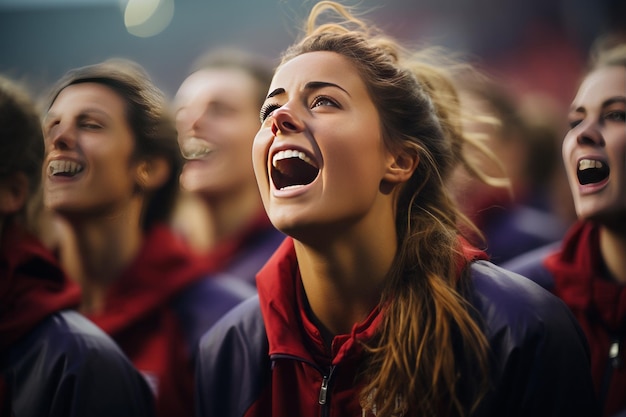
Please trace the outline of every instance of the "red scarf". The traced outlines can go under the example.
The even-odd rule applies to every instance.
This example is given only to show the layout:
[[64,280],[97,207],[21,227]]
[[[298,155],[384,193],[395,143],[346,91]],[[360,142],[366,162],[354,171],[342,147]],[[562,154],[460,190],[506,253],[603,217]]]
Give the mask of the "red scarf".
[[609,416],[626,407],[626,369],[624,349],[626,349],[626,286],[617,284],[607,277],[606,268],[600,252],[599,236],[600,228],[591,222],[576,222],[566,236],[560,251],[547,257],[544,264],[554,277],[554,293],[568,305],[577,319],[587,337],[590,346],[592,371],[597,392],[602,395],[605,372],[609,366],[609,350],[613,338],[619,338],[621,349],[620,355],[622,363],[621,367],[613,370],[612,375],[611,388],[606,399],[605,415]]
[[8,226],[0,243],[0,353],[27,333],[36,325],[48,316],[58,311],[70,308],[76,308],[80,301],[80,291],[77,285],[70,282],[52,253],[42,245],[40,241],[33,236],[15,226]]

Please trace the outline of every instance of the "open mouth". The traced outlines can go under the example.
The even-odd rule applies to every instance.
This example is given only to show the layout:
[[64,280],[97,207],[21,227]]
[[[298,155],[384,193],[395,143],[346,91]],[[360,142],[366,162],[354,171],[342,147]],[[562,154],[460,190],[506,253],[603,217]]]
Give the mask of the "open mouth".
[[583,159],[578,162],[577,172],[578,180],[581,185],[594,184],[604,181],[610,175],[610,170],[607,164],[599,160]]
[[271,177],[275,187],[279,190],[283,190],[290,187],[295,187],[307,185],[313,182],[319,173],[319,168],[316,162],[309,156],[303,152],[298,150],[289,149],[280,151],[273,155],[272,162]]
[[83,171],[84,167],[80,164],[76,162],[67,160],[54,160],[49,163],[48,168],[48,172],[50,176],[72,177]]
[[190,137],[183,140],[180,147],[182,156],[188,160],[195,160],[200,159],[206,156],[213,150],[207,142],[203,140],[194,137]]

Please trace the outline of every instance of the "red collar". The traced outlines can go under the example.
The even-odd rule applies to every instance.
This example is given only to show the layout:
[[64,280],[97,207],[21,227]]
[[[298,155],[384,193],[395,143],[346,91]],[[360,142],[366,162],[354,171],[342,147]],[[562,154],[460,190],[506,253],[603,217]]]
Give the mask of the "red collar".
[[47,316],[61,310],[77,307],[80,301],[80,289],[70,281],[51,252],[43,246],[38,239],[15,226],[10,226],[5,231],[0,244],[0,350],[6,348],[25,334]]
[[554,276],[555,287],[554,292],[573,310],[583,312],[592,312],[610,329],[617,329],[626,324],[626,286],[617,284],[606,276],[604,263],[600,250],[599,238],[600,228],[593,223],[580,221],[572,226],[565,237],[561,250],[549,256],[544,262],[545,266]]

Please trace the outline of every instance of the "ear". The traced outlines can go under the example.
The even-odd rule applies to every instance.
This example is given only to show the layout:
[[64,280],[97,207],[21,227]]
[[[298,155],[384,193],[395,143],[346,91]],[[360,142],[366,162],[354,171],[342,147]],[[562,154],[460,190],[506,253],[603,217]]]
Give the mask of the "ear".
[[419,163],[419,157],[416,151],[406,149],[396,152],[389,152],[387,162],[386,172],[385,173],[383,179],[386,183],[395,184],[399,184],[408,181],[413,174]]
[[8,176],[0,181],[0,213],[7,215],[16,213],[23,209],[27,202],[29,194],[29,181],[25,174],[21,172],[17,172]]
[[136,182],[141,189],[150,191],[160,187],[166,182],[170,174],[171,167],[167,159],[160,157],[155,157],[140,162],[137,166],[136,171]]

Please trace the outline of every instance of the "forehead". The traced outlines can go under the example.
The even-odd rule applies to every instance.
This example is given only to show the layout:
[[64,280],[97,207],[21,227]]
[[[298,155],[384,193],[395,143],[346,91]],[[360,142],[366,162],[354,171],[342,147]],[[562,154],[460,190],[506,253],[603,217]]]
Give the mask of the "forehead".
[[79,110],[85,107],[100,109],[110,114],[124,115],[125,101],[119,94],[109,87],[98,83],[87,82],[87,83],[74,84],[66,87],[60,91],[50,108],[49,113],[58,111],[64,109],[69,110],[74,109]]
[[599,106],[602,102],[608,98],[618,96],[626,96],[626,68],[619,66],[607,67],[598,69],[592,72],[584,79],[572,104],[572,107],[585,106]]
[[270,92],[277,88],[283,88],[287,90],[298,90],[311,81],[320,81],[333,83],[339,85],[348,91],[351,95],[359,91],[365,91],[366,87],[357,70],[353,63],[343,56],[337,53],[328,51],[317,51],[303,54],[295,57],[282,65],[276,72],[271,84]]
[[254,97],[258,87],[255,86],[255,81],[252,76],[242,69],[225,67],[227,68],[219,68],[203,69],[195,72],[188,76],[183,82],[176,93],[175,102],[178,103],[202,95],[219,95],[238,94],[252,96]]

